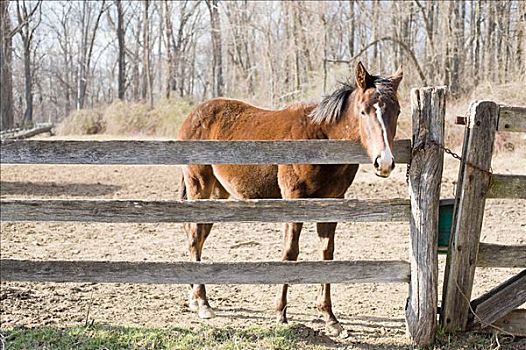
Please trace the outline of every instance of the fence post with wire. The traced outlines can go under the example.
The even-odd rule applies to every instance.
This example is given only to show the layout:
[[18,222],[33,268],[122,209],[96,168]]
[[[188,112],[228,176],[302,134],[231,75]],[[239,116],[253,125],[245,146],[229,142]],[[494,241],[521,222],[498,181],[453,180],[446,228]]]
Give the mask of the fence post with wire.
[[526,132],[526,108],[501,106],[491,101],[477,101],[471,104],[466,125],[453,214],[453,220],[446,264],[440,318],[442,326],[446,332],[487,329],[491,326],[507,333],[526,336],[526,310],[516,308],[526,302],[526,269],[475,300],[471,301],[471,297],[476,267],[511,267],[526,268],[526,245],[502,245],[482,243],[480,241],[486,198],[507,198],[526,199],[526,175],[495,175],[490,169],[496,131],[509,131]]

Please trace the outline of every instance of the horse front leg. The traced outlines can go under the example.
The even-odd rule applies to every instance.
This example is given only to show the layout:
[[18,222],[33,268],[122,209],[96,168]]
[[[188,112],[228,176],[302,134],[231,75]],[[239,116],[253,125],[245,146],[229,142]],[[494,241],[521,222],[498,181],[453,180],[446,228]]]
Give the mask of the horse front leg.
[[[303,223],[285,223],[284,234],[282,261],[296,261],[299,254],[299,239]],[[287,298],[288,284],[283,284],[276,298],[276,310],[278,323],[287,323],[286,311],[287,303]]]
[[[187,235],[189,253],[191,260],[198,262],[201,261],[201,256],[204,243],[210,232],[213,224],[207,223],[208,224],[200,223],[188,223],[183,225]],[[198,312],[198,316],[201,318],[206,319],[215,317],[215,314],[212,308],[211,308],[207,299],[205,285],[203,284],[195,284],[191,286],[189,298],[189,306],[190,310]]]
[[[330,289],[330,284],[322,284],[320,292],[318,296],[316,304],[317,308],[324,318],[326,325],[326,329],[329,334],[333,336],[338,336],[343,330],[343,328],[338,321],[332,311],[332,307]],[[322,260],[333,260],[334,248],[334,237],[337,223],[317,223],[317,232],[320,240],[321,248],[321,256]]]
[[[190,165],[183,168],[183,177],[181,182],[179,191],[180,199],[189,199],[193,200],[210,198],[216,188],[216,180],[213,174],[212,167],[208,165]],[[209,235],[212,227],[212,223],[185,223],[183,227],[187,235],[188,249],[191,260],[197,262],[201,261],[202,252],[205,241]],[[201,284],[190,285],[189,302],[189,308],[193,311],[197,311],[200,318],[211,318],[216,315],[208,303],[206,292],[205,285]]]

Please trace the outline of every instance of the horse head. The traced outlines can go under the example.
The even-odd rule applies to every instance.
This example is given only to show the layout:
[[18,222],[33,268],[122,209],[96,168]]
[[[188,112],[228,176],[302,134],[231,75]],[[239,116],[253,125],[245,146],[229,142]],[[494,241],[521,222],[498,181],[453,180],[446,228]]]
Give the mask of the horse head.
[[349,105],[350,111],[355,117],[358,126],[360,142],[367,151],[373,163],[376,175],[383,177],[388,177],[394,168],[395,162],[392,150],[394,137],[396,133],[397,119],[400,112],[400,107],[397,96],[397,90],[403,75],[401,67],[392,76],[384,78],[377,76],[370,75],[360,61],[356,67],[356,72],[355,76],[356,84],[356,88],[353,95],[353,103]]

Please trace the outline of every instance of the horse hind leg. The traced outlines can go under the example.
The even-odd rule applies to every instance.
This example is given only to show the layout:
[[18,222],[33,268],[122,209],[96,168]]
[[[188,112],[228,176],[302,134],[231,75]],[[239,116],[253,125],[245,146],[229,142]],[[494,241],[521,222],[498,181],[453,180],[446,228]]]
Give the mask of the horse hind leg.
[[[317,299],[316,305],[318,310],[322,315],[326,323],[326,329],[328,333],[333,336],[338,336],[343,330],[343,328],[334,315],[332,309],[331,295],[330,288],[330,284],[322,284],[320,292]],[[321,250],[321,256],[322,260],[333,260],[334,248],[334,240],[336,225],[336,223],[317,223],[317,232],[320,240]]]
[[[213,175],[211,166],[190,166],[185,169],[184,176],[184,180],[185,188],[188,199],[207,199],[211,197],[215,189],[215,179]],[[192,261],[201,261],[203,247],[206,239],[210,233],[213,223],[185,223],[183,226],[187,236],[189,254]],[[189,285],[191,288],[189,298],[189,308],[193,311],[197,311],[200,318],[213,318],[215,314],[208,301],[204,284]]]

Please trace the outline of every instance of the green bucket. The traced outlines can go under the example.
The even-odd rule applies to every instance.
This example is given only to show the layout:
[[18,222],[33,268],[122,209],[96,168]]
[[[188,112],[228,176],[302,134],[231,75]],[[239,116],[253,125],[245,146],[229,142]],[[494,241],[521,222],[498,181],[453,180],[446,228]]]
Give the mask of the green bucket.
[[447,253],[447,250],[449,243],[453,219],[454,203],[455,199],[445,199],[440,201],[439,212],[439,217],[438,228],[439,234],[438,241],[439,253]]

